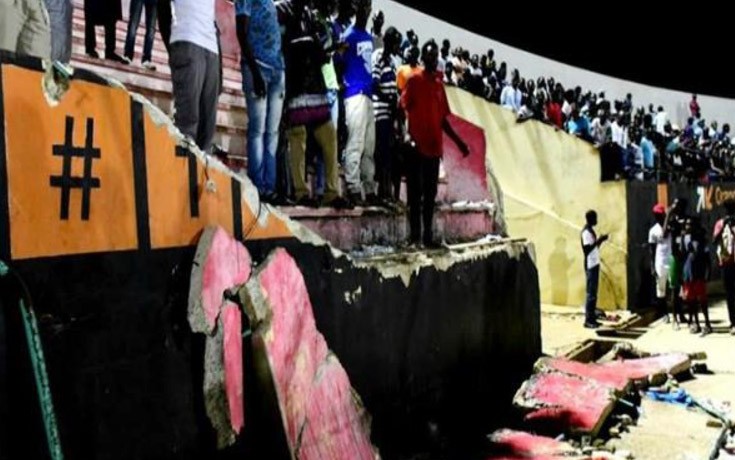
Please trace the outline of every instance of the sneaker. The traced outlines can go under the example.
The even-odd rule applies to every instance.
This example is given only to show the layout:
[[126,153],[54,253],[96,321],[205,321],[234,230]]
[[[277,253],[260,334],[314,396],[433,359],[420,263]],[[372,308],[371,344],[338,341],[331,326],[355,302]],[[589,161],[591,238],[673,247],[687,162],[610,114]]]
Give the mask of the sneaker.
[[694,325],[690,327],[690,333],[693,334],[700,334],[702,331],[699,325]]
[[89,57],[95,59],[99,59],[100,57],[97,51],[95,50],[91,50],[86,52],[85,54]]
[[713,333],[712,329],[710,326],[706,326],[702,331],[700,336],[703,337],[707,336],[708,335]]
[[599,323],[595,321],[596,322],[586,322],[584,323],[584,327],[588,329],[596,329],[600,327],[600,325]]
[[735,336],[735,326],[733,326],[732,328],[731,326],[730,333],[731,335]]
[[147,70],[155,72],[157,69],[155,65],[150,61],[143,61],[142,63],[142,67]]

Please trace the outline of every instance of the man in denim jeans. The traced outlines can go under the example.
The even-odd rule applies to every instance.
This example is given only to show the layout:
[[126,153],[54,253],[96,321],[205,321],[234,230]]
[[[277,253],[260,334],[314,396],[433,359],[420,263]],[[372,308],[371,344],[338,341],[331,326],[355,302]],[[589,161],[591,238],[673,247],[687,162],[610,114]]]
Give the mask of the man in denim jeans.
[[155,71],[156,69],[152,62],[152,51],[156,29],[157,0],[130,0],[129,20],[126,40],[124,53],[124,57],[130,64],[134,57],[134,50],[136,34],[140,21],[143,8],[145,6],[146,31],[145,35],[142,62],[142,66],[148,70]]
[[276,205],[280,200],[276,193],[276,152],[278,145],[278,134],[285,94],[285,68],[281,42],[281,35],[277,11],[273,0],[235,0],[237,33],[242,52],[243,89],[246,99],[248,114],[247,150],[248,156],[248,176],[258,189],[263,201]]

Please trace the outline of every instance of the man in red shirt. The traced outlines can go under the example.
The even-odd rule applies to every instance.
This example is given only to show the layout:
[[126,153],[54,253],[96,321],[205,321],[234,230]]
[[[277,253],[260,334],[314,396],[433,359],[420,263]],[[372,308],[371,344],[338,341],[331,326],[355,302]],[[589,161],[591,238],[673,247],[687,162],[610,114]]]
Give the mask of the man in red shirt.
[[439,165],[443,152],[443,132],[447,133],[465,157],[469,154],[468,146],[457,134],[448,121],[448,117],[451,113],[444,88],[441,72],[437,72],[439,50],[437,44],[432,40],[423,45],[422,54],[424,69],[411,76],[401,97],[401,104],[406,113],[409,134],[414,146],[407,160],[408,179],[407,183],[410,230],[410,244],[418,244],[422,235],[422,215],[423,217],[423,243],[425,247],[431,248],[439,246],[433,239],[433,216],[438,185]]

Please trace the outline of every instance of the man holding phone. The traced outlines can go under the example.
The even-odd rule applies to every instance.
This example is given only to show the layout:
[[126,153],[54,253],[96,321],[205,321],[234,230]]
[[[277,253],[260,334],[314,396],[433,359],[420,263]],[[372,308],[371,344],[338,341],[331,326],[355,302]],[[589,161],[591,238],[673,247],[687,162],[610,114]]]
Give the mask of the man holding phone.
[[585,214],[586,224],[581,233],[582,247],[585,259],[586,287],[585,318],[584,328],[594,329],[599,327],[596,316],[597,296],[599,281],[600,257],[599,247],[610,237],[607,235],[603,235],[598,238],[594,228],[597,224],[597,214],[595,210],[590,210]]

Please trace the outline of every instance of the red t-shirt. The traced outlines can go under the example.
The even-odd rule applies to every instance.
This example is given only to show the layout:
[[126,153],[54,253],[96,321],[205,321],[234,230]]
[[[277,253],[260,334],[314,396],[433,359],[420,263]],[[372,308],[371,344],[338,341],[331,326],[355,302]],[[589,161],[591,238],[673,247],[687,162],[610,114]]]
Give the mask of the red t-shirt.
[[425,156],[434,157],[441,157],[443,153],[443,123],[447,116],[451,113],[440,73],[436,72],[431,73],[423,69],[416,73],[409,79],[401,99],[401,104],[406,112],[409,125],[409,133],[414,141],[419,152]]
[[550,102],[547,106],[547,116],[550,122],[559,128],[563,127],[563,120],[561,108],[559,104],[555,102]]

